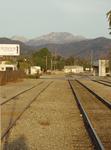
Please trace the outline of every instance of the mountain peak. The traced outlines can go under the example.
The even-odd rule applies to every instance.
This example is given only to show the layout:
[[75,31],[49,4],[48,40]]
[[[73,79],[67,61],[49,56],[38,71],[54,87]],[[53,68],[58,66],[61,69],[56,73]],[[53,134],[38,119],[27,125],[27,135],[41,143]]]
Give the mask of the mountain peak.
[[10,38],[13,40],[17,40],[23,42],[27,42],[28,40],[26,37],[17,35],[15,35]]
[[61,44],[75,42],[84,40],[87,38],[80,36],[74,36],[73,34],[66,32],[53,32],[46,34],[42,36],[36,38],[28,41],[27,44],[30,45],[35,45],[36,46],[46,44],[52,43],[55,44]]

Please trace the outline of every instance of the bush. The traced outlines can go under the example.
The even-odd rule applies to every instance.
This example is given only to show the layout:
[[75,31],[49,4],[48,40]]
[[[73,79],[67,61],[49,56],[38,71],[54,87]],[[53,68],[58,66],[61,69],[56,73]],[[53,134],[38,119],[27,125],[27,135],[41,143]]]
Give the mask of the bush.
[[32,75],[31,74],[26,76],[28,77],[26,78],[36,79],[40,78],[40,74],[36,74]]

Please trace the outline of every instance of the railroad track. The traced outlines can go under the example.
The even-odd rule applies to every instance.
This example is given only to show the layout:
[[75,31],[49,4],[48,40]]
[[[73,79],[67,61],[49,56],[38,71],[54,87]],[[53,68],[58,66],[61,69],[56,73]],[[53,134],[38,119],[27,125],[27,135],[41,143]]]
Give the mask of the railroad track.
[[[7,139],[9,132],[20,118],[23,114],[40,95],[41,94],[54,82],[52,81],[48,82],[45,83],[43,82],[40,82],[38,85],[34,86],[31,88],[21,92],[12,98],[11,98],[8,100],[2,103],[1,107],[2,117],[3,118],[2,121],[3,126],[2,124],[1,138],[2,142],[4,139]],[[9,114],[6,112],[3,111],[6,110],[4,111],[8,110],[10,112]],[[36,94],[32,94],[32,97],[31,95],[33,89],[33,93],[37,93]],[[43,83],[45,84],[43,87]],[[4,124],[5,126],[3,129]],[[42,87],[39,86],[42,85]],[[25,99],[24,97],[25,94]],[[6,121],[7,119],[7,123]]]
[[0,103],[2,104],[0,104],[1,106],[14,99],[20,95],[38,86],[44,82],[45,81],[42,81],[33,86],[18,93],[12,97]]
[[101,101],[103,103],[110,109],[111,109],[111,102],[106,99],[105,99],[101,96],[96,93],[90,88],[78,80],[75,80],[80,84],[91,93],[96,97],[97,97],[97,99]]
[[111,84],[111,81],[105,80],[101,80],[99,81],[105,82]]
[[111,87],[111,82],[103,80],[93,80],[91,81],[96,82],[103,85]]
[[81,114],[82,114],[85,125],[86,128],[93,143],[95,147],[95,149],[100,150],[104,150],[104,149],[108,150],[111,149],[111,109],[111,104],[109,107],[109,102],[107,105],[106,102],[103,102],[104,100],[105,99],[101,100],[103,98],[99,98],[96,94],[97,93],[92,92],[91,89],[89,89],[79,81],[77,80],[72,80],[74,81],[69,81],[69,83],[71,87],[73,93],[76,99],[76,101],[80,110]]

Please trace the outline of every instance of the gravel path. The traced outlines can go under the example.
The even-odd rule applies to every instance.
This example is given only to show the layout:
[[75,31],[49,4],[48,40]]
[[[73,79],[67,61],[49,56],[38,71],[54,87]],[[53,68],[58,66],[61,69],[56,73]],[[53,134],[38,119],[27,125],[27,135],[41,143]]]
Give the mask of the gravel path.
[[10,150],[75,150],[81,150],[79,149],[86,150],[93,149],[92,145],[86,131],[81,117],[75,101],[74,100],[72,93],[67,81],[59,80],[55,80],[54,83],[49,86],[37,99],[31,106],[24,114],[17,123],[12,130],[8,138],[5,149]]

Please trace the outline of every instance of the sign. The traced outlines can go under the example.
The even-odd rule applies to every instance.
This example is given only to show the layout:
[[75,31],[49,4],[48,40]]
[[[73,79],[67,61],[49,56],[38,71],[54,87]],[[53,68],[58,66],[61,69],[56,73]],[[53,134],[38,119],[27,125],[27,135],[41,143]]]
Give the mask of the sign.
[[20,45],[18,44],[0,44],[0,56],[19,56],[20,54]]

